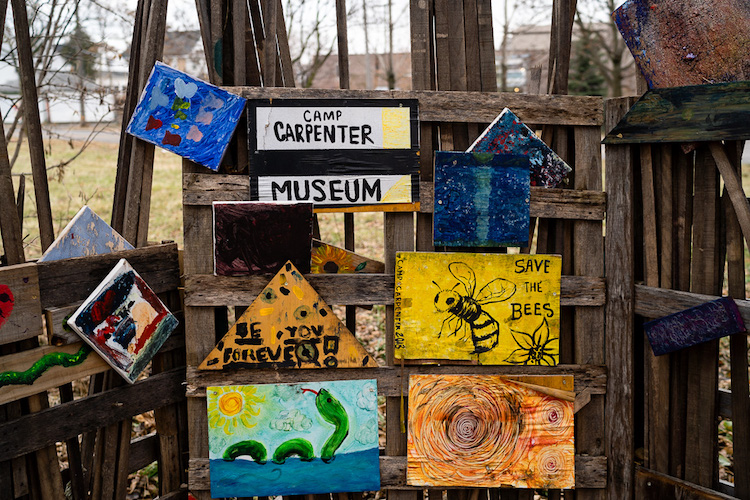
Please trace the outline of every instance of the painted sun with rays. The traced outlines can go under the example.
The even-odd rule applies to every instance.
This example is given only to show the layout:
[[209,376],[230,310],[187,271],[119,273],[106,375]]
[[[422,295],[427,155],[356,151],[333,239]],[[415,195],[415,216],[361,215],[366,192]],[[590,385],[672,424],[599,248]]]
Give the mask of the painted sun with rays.
[[255,407],[256,403],[261,403],[265,401],[265,396],[259,397],[255,395],[257,388],[252,386],[230,386],[213,388],[207,394],[208,402],[209,426],[213,428],[223,428],[226,434],[232,434],[240,421],[245,428],[253,428],[256,424],[251,422],[253,417],[259,415],[260,410]]

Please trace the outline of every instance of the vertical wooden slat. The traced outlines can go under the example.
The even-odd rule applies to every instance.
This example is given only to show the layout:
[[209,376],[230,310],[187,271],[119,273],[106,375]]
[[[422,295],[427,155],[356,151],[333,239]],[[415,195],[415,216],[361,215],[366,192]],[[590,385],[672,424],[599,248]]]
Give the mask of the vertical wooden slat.
[[[685,480],[711,489],[718,480],[718,473],[716,453],[718,434],[716,418],[716,406],[718,375],[718,340],[687,349],[687,357],[689,365],[687,377],[687,393],[686,434],[691,441],[685,452]],[[717,242],[718,215],[718,173],[707,149],[701,146],[696,153],[694,193],[693,250],[691,292],[715,295],[720,295],[720,281],[718,267],[719,246]]]
[[497,92],[497,80],[494,43],[492,17],[491,0],[476,0],[478,26],[479,52],[481,76],[481,90],[487,92]]
[[[605,325],[604,307],[576,307],[574,327],[574,361],[578,364],[605,365]],[[598,127],[576,127],[574,131],[575,143],[575,189],[601,191],[603,187],[600,140],[600,131]],[[574,225],[574,274],[579,276],[600,277],[604,276],[604,244],[601,221],[576,221]],[[607,453],[600,434],[605,422],[605,398],[594,396],[587,406],[581,409],[576,416],[576,453],[597,456]],[[578,489],[578,497],[603,498],[605,490],[586,491]]]
[[0,234],[2,238],[4,254],[9,264],[21,263],[25,262],[22,240],[22,226],[16,208],[16,200],[13,185],[11,170],[2,118],[0,116],[0,205],[4,207],[0,223]]
[[[732,427],[734,495],[739,498],[750,498],[750,383],[748,379],[748,353],[747,334],[730,335],[731,388],[732,394]],[[744,247],[740,226],[734,210],[725,191],[723,203],[726,216],[726,235],[728,291],[730,296],[736,299],[746,299],[745,284]],[[741,176],[742,172],[741,160],[743,143],[728,143],[730,151],[730,159],[737,173]]]
[[[205,243],[212,241],[212,207],[184,205],[183,210],[184,244],[184,271],[185,275],[196,274],[213,273],[213,248]],[[205,332],[215,332],[214,309],[206,307],[193,307],[185,306],[185,323],[186,364],[193,367],[198,366],[215,346],[216,340],[212,335]],[[188,434],[190,458],[208,457],[207,415],[206,398],[187,398],[188,418]],[[183,174],[202,172],[202,167],[183,159]],[[210,498],[210,492],[194,492],[197,499],[202,500]]]
[[44,150],[43,137],[38,106],[37,84],[36,80],[26,5],[23,0],[11,0],[16,35],[20,80],[23,103],[23,110],[32,172],[33,176],[36,206],[42,253],[54,242],[54,233]]
[[265,40],[264,53],[263,76],[264,86],[275,86],[277,77],[276,73],[277,57],[276,29],[278,9],[277,0],[264,0],[263,21],[265,28]]
[[[627,499],[633,497],[634,420],[634,407],[632,389],[634,381],[633,364],[633,347],[634,251],[632,207],[634,194],[632,157],[629,146],[608,146],[606,147],[607,169],[606,173],[607,209],[605,254],[607,285],[606,323],[607,327],[606,346],[606,358],[608,366],[607,394],[605,412],[606,454],[608,458],[607,493],[609,498]],[[610,129],[622,118],[632,103],[628,98],[607,100],[605,107],[605,128]]]
[[126,132],[126,128],[131,118],[139,97],[138,84],[140,78],[141,42],[143,36],[144,20],[148,13],[150,0],[138,0],[134,24],[134,29],[131,44],[127,88],[125,102],[123,106],[116,175],[113,199],[111,222],[112,227],[121,234],[124,230],[124,222],[130,164],[134,137]]
[[[465,14],[462,1],[451,2],[451,7],[446,14],[448,18],[448,45],[450,64],[446,69],[449,73],[450,90],[467,90],[467,74],[466,41],[464,22]],[[452,137],[454,150],[462,151],[467,149],[470,144],[468,138],[468,128],[466,124],[458,123],[453,125]]]
[[[387,273],[395,273],[396,252],[414,250],[414,213],[384,213],[385,269]],[[398,397],[387,397],[386,402],[386,440],[385,453],[389,456],[405,456],[407,452],[406,443],[406,434],[402,432],[402,421],[401,417],[402,399]],[[385,337],[386,363],[390,366],[395,366],[394,348],[394,310],[392,305],[387,305],[386,310],[386,326]],[[417,491],[405,491],[393,490],[388,493],[389,500],[417,500]],[[402,379],[404,420],[407,414],[406,401],[408,394],[408,379]]]
[[[433,36],[432,28],[433,6],[433,0],[411,0],[410,7],[411,50],[412,78],[412,88],[416,90],[434,90],[434,61],[432,56]],[[432,124],[420,123],[420,182],[429,182],[433,180],[433,136],[435,128]],[[422,251],[433,251],[433,243],[432,214],[424,213],[417,213],[416,228],[416,249]]]
[[288,87],[295,87],[294,71],[292,63],[283,11],[281,0],[278,0],[277,7],[277,35],[280,65],[282,70],[283,82],[283,86]]

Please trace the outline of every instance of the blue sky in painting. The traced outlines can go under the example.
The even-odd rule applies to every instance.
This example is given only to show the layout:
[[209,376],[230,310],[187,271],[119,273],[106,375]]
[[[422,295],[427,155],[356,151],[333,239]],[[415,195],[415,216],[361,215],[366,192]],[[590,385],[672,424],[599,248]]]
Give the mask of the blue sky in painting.
[[245,105],[244,99],[200,80],[193,78],[157,61],[127,128],[128,133],[217,171]]
[[530,188],[529,173],[529,160],[527,156],[509,154],[436,152],[435,172],[434,243],[439,246],[495,247],[500,246],[528,246]]

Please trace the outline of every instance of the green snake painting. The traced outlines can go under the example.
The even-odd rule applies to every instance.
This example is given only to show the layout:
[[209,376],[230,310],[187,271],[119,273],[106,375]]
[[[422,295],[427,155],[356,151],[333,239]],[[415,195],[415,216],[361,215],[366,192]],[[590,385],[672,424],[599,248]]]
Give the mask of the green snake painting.
[[[302,389],[302,392],[311,392],[316,394],[315,404],[318,411],[325,421],[335,426],[333,434],[329,437],[321,448],[320,457],[323,462],[329,463],[334,460],[336,452],[349,433],[349,419],[346,411],[339,401],[325,389],[321,389],[317,392],[311,389]],[[309,441],[303,438],[294,438],[281,443],[273,453],[272,461],[277,464],[283,464],[287,458],[296,455],[303,461],[312,461],[315,457],[313,446]],[[241,456],[250,456],[257,464],[265,464],[267,460],[267,450],[263,444],[255,440],[245,440],[231,445],[223,452],[223,460],[232,461]]]

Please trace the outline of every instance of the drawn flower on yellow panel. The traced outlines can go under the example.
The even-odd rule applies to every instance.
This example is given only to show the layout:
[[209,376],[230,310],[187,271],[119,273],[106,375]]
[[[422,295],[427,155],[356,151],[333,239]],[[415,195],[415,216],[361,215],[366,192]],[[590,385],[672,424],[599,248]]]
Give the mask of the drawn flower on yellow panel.
[[226,434],[231,434],[240,424],[247,428],[251,428],[258,424],[252,422],[252,416],[259,416],[260,410],[256,408],[256,404],[265,402],[265,397],[259,397],[255,395],[257,388],[250,386],[223,386],[208,389],[208,404],[209,426],[213,428],[223,428]]
[[541,365],[554,366],[558,364],[559,352],[557,345],[558,337],[551,337],[549,326],[545,318],[532,334],[516,330],[511,329],[511,333],[515,342],[518,346],[505,361],[512,364],[523,365]]
[[352,256],[344,250],[330,245],[322,245],[313,249],[311,256],[311,272],[318,274],[352,273],[361,270],[364,266],[364,262],[355,268],[352,261]]

